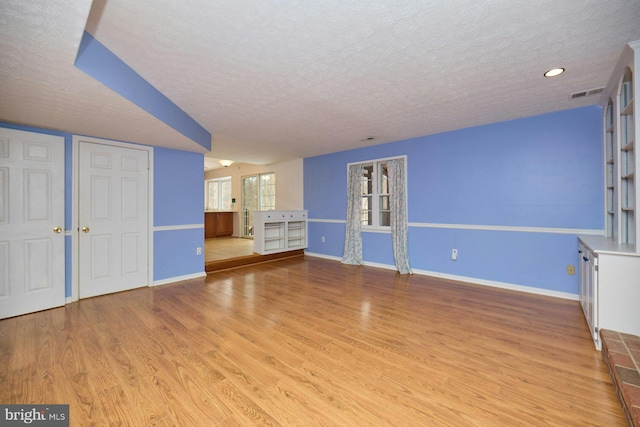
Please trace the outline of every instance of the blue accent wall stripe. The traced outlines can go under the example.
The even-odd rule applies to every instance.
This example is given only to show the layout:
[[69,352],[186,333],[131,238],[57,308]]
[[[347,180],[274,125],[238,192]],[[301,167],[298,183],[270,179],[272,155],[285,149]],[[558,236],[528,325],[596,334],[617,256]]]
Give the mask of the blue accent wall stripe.
[[184,135],[208,150],[211,150],[211,134],[184,111],[149,83],[136,72],[90,34],[84,32],[75,62],[76,67],[97,80]]

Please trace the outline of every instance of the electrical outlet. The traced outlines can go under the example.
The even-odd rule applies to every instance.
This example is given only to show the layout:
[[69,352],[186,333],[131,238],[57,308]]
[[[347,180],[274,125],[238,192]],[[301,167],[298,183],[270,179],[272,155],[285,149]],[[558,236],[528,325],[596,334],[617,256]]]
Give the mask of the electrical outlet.
[[197,255],[201,255],[202,253],[202,249],[201,247],[197,247],[196,249],[196,253]]
[[566,270],[568,275],[575,275],[575,267],[572,265],[567,265]]
[[455,261],[456,259],[457,261],[458,254],[458,250],[456,249],[452,249],[451,258],[451,259]]
[[322,243],[325,243],[326,241],[325,236],[322,236],[321,239]]

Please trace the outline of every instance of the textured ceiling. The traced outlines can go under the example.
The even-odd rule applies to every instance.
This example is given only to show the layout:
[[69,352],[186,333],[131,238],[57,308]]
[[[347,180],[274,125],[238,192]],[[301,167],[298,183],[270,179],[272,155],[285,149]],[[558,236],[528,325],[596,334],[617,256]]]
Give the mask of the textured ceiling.
[[[363,137],[372,136],[381,143],[598,103],[597,95],[571,100],[569,94],[605,85],[625,43],[640,39],[640,0],[454,0],[445,2],[405,0],[348,1],[270,0],[227,1],[197,0],[102,0],[93,2],[80,0],[1,1],[0,6],[0,120],[97,136],[196,151],[203,148],[72,67],[82,33],[85,29],[212,134],[212,157],[262,164],[361,147]],[[543,78],[543,71],[556,66],[566,67],[568,72],[554,79]]]
[[14,0],[0,0],[0,121],[58,130],[80,134],[202,152],[202,147],[163,123],[77,69],[73,66],[92,2],[87,0],[28,1]]

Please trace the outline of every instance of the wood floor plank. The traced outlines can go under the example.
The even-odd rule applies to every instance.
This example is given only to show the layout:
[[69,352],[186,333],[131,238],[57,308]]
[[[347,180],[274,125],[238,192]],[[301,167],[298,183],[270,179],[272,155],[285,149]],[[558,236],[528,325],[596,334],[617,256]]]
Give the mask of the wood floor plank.
[[7,366],[10,371],[28,369],[35,365],[37,351],[35,338],[36,322],[35,324],[35,314],[27,316],[20,316],[14,319],[6,319],[6,321],[11,322],[16,333],[10,335],[11,355]]
[[[290,408],[289,401],[273,391],[274,387],[268,387],[264,385],[264,381],[254,377],[251,372],[245,371],[245,364],[236,359],[232,360],[220,352],[216,351],[211,351],[205,355],[210,364],[220,367],[226,376],[225,382],[232,385],[233,389],[245,396],[251,396],[251,402],[263,410],[265,414],[277,421],[279,424],[292,425],[309,425],[310,421],[301,415],[301,413],[296,411],[290,412],[285,409]],[[231,400],[229,404],[236,404],[235,400]],[[286,372],[290,368],[286,368],[280,372]],[[229,388],[220,386],[223,391]],[[273,369],[264,369],[266,370],[273,371]]]
[[102,409],[107,421],[108,425],[117,426],[124,425],[146,425],[145,420],[140,417],[134,406],[129,404],[128,398],[123,389],[119,384],[100,391],[98,395],[102,405]]
[[234,416],[243,419],[243,423],[249,423],[253,425],[275,426],[280,424],[250,397],[237,388],[232,382],[226,380],[216,384],[213,390],[227,405],[235,410]]
[[179,426],[204,425],[232,426],[275,425],[392,425],[423,426],[534,425],[626,426],[624,416],[601,353],[594,348],[578,302],[418,276],[402,276],[390,270],[344,265],[332,260],[300,257],[215,273],[203,278],[87,299],[56,309],[0,321],[0,399],[4,403],[69,403],[73,426],[102,425]]

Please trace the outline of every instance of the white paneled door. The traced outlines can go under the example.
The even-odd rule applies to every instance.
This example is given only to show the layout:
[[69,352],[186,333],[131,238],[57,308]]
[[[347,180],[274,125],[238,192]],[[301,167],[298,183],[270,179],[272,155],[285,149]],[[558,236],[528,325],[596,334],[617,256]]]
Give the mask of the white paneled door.
[[78,200],[79,256],[79,297],[83,298],[122,291],[148,285],[148,263],[149,163],[149,152],[145,150],[83,141],[79,142],[79,163],[78,174],[79,196]]
[[0,128],[0,319],[65,305],[64,189],[64,137]]

